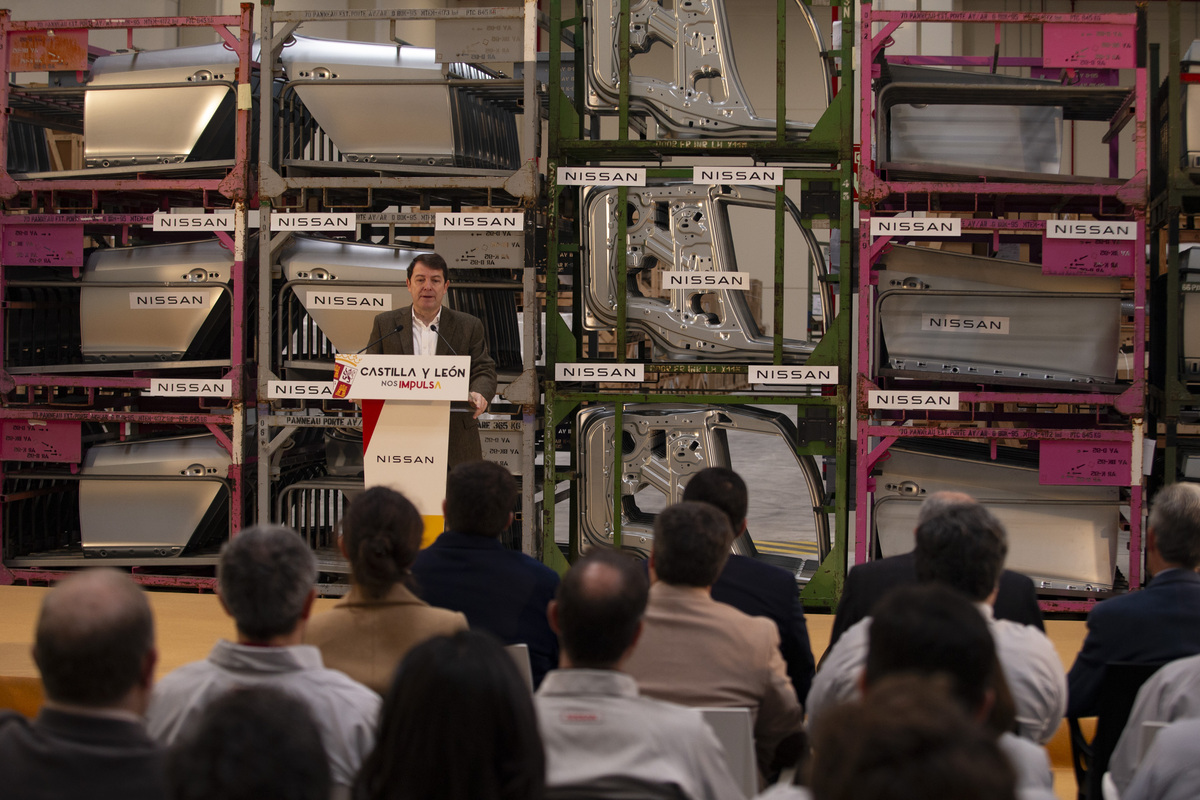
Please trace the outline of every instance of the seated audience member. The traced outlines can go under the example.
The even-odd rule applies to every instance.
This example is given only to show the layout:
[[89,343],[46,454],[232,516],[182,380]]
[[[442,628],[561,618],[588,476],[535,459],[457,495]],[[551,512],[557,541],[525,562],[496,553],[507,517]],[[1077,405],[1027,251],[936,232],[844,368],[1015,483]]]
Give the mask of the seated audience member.
[[[731,554],[711,591],[713,599],[732,606],[751,616],[767,617],[774,622],[779,632],[781,652],[787,666],[787,671],[798,698],[805,698],[810,687],[815,668],[804,611],[794,576],[788,570],[745,556]],[[735,539],[746,533],[748,501],[747,485],[736,472],[725,468],[714,467],[704,469],[694,475],[685,488],[683,500],[709,502],[725,513],[733,529]]]
[[295,532],[279,526],[255,526],[239,533],[221,549],[217,590],[222,605],[236,623],[237,642],[218,641],[207,659],[180,667],[163,678],[155,689],[147,715],[150,734],[167,745],[217,697],[238,686],[269,685],[283,689],[305,701],[321,731],[335,789],[350,786],[373,742],[374,728],[381,702],[379,695],[340,672],[325,667],[318,648],[302,644],[303,632],[315,598],[316,562],[313,553]]
[[[1015,771],[1018,793],[1022,800],[1054,800],[1053,777],[1046,749],[1010,732],[1013,721],[1012,701],[1000,670],[993,639],[985,620],[964,595],[946,587],[931,584],[899,588],[889,595],[889,601],[876,609],[870,628],[868,653],[863,675],[865,702],[871,702],[873,688],[891,676],[902,675],[940,676],[948,681],[948,690],[969,717],[988,728]],[[1004,713],[995,713],[999,705]]]
[[175,742],[168,756],[167,772],[173,800],[329,800],[331,789],[329,765],[317,726],[304,701],[269,685],[235,688],[213,700]]
[[1187,719],[1200,718],[1200,655],[1173,661],[1165,665],[1144,683],[1139,691],[1127,722],[1109,763],[1109,771],[1116,787],[1122,794],[1129,785],[1143,755],[1147,752],[1150,739],[1161,725]]
[[420,546],[424,523],[418,511],[404,496],[387,487],[379,486],[367,490],[352,502],[341,522],[340,546],[352,569],[350,592],[328,612],[314,616],[307,625],[304,641],[319,648],[326,666],[343,672],[382,695],[390,685],[397,666],[411,647],[436,635],[448,635],[468,627],[465,617],[457,612],[431,607],[410,591],[411,567]]
[[464,631],[449,637],[436,637],[413,648],[404,659],[385,698],[376,747],[365,762],[354,789],[354,800],[542,800],[545,787],[545,759],[530,693],[510,655],[487,633]]
[[967,716],[936,678],[900,676],[886,679],[873,688],[869,699],[835,707],[814,723],[811,789],[814,800],[1010,800],[1016,795],[1012,768],[993,738]]
[[804,713],[788,678],[780,651],[778,630],[770,620],[747,615],[711,598],[710,589],[723,568],[733,537],[726,515],[707,503],[683,502],[665,509],[656,519],[649,570],[652,583],[642,637],[625,667],[645,696],[692,706],[747,707],[755,714],[754,734],[760,772],[769,773],[778,753],[780,762],[793,762]]
[[[830,649],[848,628],[870,614],[875,605],[891,590],[898,586],[916,584],[915,551],[856,565],[848,572],[837,607],[829,645]],[[1025,575],[1006,569],[1001,573],[993,609],[995,618],[1034,626],[1044,631],[1044,624],[1033,582]],[[938,492],[928,496],[921,504],[917,526],[949,505],[977,502],[968,495],[956,492]]]
[[[1066,704],[1066,683],[1063,669],[1054,647],[1039,629],[992,617],[990,606],[1007,550],[1005,531],[992,514],[978,504],[948,505],[916,529],[916,558],[918,578],[921,583],[938,583],[966,594],[988,621],[1003,672],[1014,701],[1019,734],[1041,744],[1049,740],[1059,726]],[[871,616],[852,626],[826,655],[816,675],[807,703],[810,720],[816,718],[827,706],[857,697],[859,673],[867,658]]]
[[1108,599],[1097,604],[1088,615],[1086,637],[1068,676],[1069,702],[1067,713],[1071,716],[1090,716],[1096,713],[1097,695],[1106,665],[1111,662],[1162,663],[1200,653],[1200,576],[1195,572],[1200,563],[1200,486],[1188,483],[1176,483],[1160,490],[1153,501],[1146,538],[1146,567],[1152,578],[1144,589]]
[[444,509],[446,529],[433,544],[418,555],[413,567],[419,597],[434,606],[463,613],[472,629],[488,631],[506,645],[524,643],[528,646],[535,687],[558,662],[558,644],[545,616],[560,579],[553,570],[528,555],[504,547],[499,537],[511,524],[519,488],[507,469],[492,462],[478,461],[459,464],[448,473]]
[[1158,732],[1143,761],[1134,774],[1129,786],[1119,794],[1121,800],[1192,800],[1200,795],[1200,719],[1185,719],[1168,725]]
[[143,591],[126,576],[111,569],[87,570],[67,578],[45,595],[36,628],[33,656],[44,685],[46,702],[32,723],[16,712],[0,712],[0,794],[8,800],[43,798],[88,798],[92,800],[148,800],[166,797],[165,754],[146,732],[143,717],[150,695],[157,656],[152,613]]
[[744,796],[730,774],[722,747],[698,710],[639,696],[636,682],[621,670],[638,642],[650,586],[642,565],[619,552],[597,549],[576,563],[562,580],[555,601],[549,606],[549,620],[560,639],[560,668],[549,672],[534,700],[546,749],[548,786],[580,784],[616,775],[678,786],[689,800],[731,800]]

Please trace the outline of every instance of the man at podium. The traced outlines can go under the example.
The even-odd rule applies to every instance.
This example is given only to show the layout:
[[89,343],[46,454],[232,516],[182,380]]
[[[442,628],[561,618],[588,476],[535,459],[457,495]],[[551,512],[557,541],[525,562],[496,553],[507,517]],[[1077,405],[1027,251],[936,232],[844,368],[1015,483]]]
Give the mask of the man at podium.
[[367,350],[369,354],[438,356],[445,355],[471,356],[468,402],[452,404],[449,435],[448,468],[465,461],[479,460],[483,458],[477,417],[485,411],[497,388],[495,364],[488,351],[482,322],[474,316],[443,307],[442,302],[449,285],[447,263],[436,252],[418,255],[408,267],[406,285],[412,297],[412,305],[382,313],[375,318]]

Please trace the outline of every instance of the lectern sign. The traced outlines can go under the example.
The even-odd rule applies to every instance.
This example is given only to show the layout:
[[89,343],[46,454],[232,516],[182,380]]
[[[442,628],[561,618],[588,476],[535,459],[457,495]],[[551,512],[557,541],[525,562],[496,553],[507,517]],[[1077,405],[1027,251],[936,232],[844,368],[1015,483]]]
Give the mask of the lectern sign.
[[405,400],[466,400],[469,392],[470,356],[434,356],[428,357],[408,356],[399,361],[396,356],[382,355],[349,355],[336,356],[334,397],[350,399]]

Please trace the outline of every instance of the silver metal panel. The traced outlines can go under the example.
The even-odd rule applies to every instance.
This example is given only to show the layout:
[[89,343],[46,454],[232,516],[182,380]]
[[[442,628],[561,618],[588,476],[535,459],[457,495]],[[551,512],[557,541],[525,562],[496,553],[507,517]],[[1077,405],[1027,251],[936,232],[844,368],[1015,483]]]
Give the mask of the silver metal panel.
[[[79,490],[79,505],[82,545],[86,551],[139,549],[161,555],[176,555],[185,547],[221,489],[213,477],[226,477],[231,460],[229,455],[210,434],[154,440],[94,445],[85,454]],[[129,480],[88,480],[86,476],[123,476],[129,476]],[[162,476],[187,476],[189,480],[151,480]]]
[[[1025,263],[978,257],[920,247],[896,246],[884,257],[885,268],[879,271],[880,295],[876,305],[891,369],[961,374],[985,380],[1023,379],[1112,383],[1116,378],[1121,316],[1120,279],[1042,275],[1040,267]],[[944,326],[952,319],[1004,326],[998,331],[980,327],[951,329]],[[978,296],[975,292],[1002,292],[1007,294]]]
[[[405,287],[406,269],[414,257],[425,252],[382,245],[350,243],[296,236],[285,247],[279,261],[285,280],[303,282],[292,289],[321,331],[340,353],[356,353],[368,344],[374,319],[380,312],[411,305],[411,296]],[[387,308],[368,306],[318,306],[309,302],[309,293],[329,292],[366,295],[388,294],[391,300]]]
[[890,161],[904,163],[925,163],[993,171],[1015,171],[1029,173],[1058,174],[1061,170],[1063,110],[1055,107],[919,105],[902,104],[892,107],[887,143]]
[[[1182,354],[1185,373],[1192,380],[1200,379],[1200,293],[1183,292],[1182,342]],[[1200,283],[1200,246],[1181,250],[1179,257],[1179,266],[1184,284],[1193,284]]]
[[[134,164],[175,163],[186,159],[222,102],[231,94],[238,62],[238,55],[222,43],[165,50],[118,54],[100,57],[94,62],[84,100],[84,159],[87,167],[104,167]],[[179,84],[161,88],[140,88],[150,84]]]
[[1119,491],[1117,487],[1053,486],[1039,484],[1037,469],[981,459],[918,452],[893,445],[876,481],[874,525],[883,557],[909,552],[914,546],[914,534],[920,502],[937,491],[966,492],[995,514],[1007,530],[1009,549],[1006,567],[1026,574],[1050,588],[1107,590],[1112,587],[1120,522]]
[[[228,301],[219,285],[229,286],[235,256],[214,239],[200,242],[141,246],[93,251],[84,269],[80,303],[81,351],[87,360],[176,360],[182,357],[217,305]],[[206,303],[201,307],[185,306],[131,310],[130,293],[141,291],[179,291],[205,295]],[[187,283],[186,289],[171,290],[161,286],[166,282]],[[102,287],[104,283],[140,284],[140,287]]]
[[[627,289],[617,284],[619,214],[630,220],[625,241],[628,283],[626,322],[629,328],[646,333],[653,342],[656,358],[687,360],[730,357],[768,361],[773,355],[773,338],[761,330],[744,291],[719,288],[662,290],[658,271],[692,271],[701,273],[748,272],[769,288],[774,277],[773,240],[766,242],[763,232],[774,231],[774,191],[753,187],[672,186],[628,188],[627,207],[618,208],[616,188],[589,188],[583,197],[583,283],[584,326],[591,330],[613,330],[617,323],[617,297]],[[790,279],[807,275],[810,259],[818,276],[826,273],[824,258],[811,232],[800,227],[794,214],[788,218],[785,244]],[[783,351],[795,361],[806,357],[816,345],[802,339],[784,338]],[[768,245],[756,263],[738,263],[737,254],[749,238]],[[821,283],[822,308],[832,308],[826,285]],[[806,315],[796,320],[803,332]]]
[[[580,480],[578,522],[582,547],[611,546],[613,538],[614,481],[612,471],[620,447],[622,515],[622,547],[646,555],[652,548],[654,519],[658,511],[681,500],[685,486],[696,472],[712,466],[733,467],[727,434],[734,431],[765,437],[760,444],[766,445],[772,441],[788,443],[792,466],[799,470],[801,486],[792,487],[812,516],[820,556],[830,549],[828,521],[820,507],[824,505],[824,487],[814,459],[795,456],[793,436],[782,423],[782,415],[748,407],[625,405],[620,436],[613,430],[614,408],[608,405],[587,407],[577,417]],[[806,525],[794,517],[787,522],[791,532]],[[767,532],[750,530],[757,538]]]
[[[724,0],[680,0],[668,6],[654,0],[635,0],[630,7],[630,72],[629,101],[631,110],[649,114],[673,137],[775,137],[776,120],[757,116],[738,73]],[[584,40],[587,84],[586,105],[591,112],[615,114],[620,100],[619,0],[591,0],[583,6],[586,29]],[[672,50],[668,68],[653,75],[639,74],[645,68],[639,58],[656,46]],[[818,29],[806,4],[796,3],[819,53],[825,49]],[[829,85],[828,65],[820,60],[805,77]],[[785,127],[791,137],[800,137],[812,130],[812,124],[788,120]],[[799,73],[796,63],[789,66]]]
[[328,81],[382,80],[437,80],[442,78],[442,65],[434,61],[434,49],[408,46],[332,40],[296,36],[282,49],[281,58],[288,78],[296,84],[296,92],[323,130],[327,132],[341,153],[349,160],[392,160],[453,165],[455,153],[455,129],[449,85],[355,85]]

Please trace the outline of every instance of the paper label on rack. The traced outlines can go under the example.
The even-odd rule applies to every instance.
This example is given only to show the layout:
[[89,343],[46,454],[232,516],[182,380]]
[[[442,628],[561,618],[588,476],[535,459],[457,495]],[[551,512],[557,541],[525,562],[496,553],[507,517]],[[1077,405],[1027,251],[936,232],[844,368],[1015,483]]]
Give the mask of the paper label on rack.
[[871,237],[889,236],[917,237],[961,237],[961,220],[957,218],[922,218],[900,217],[872,217],[870,227]]
[[872,409],[919,410],[933,409],[952,410],[957,410],[959,405],[959,392],[903,391],[889,391],[873,390],[868,392],[868,407]]
[[584,167],[558,167],[557,172],[557,184],[562,185],[577,185],[644,186],[646,181],[646,168]]
[[1137,240],[1137,223],[1130,221],[1063,220],[1048,220],[1046,224],[1046,239],[1100,239]]
[[700,185],[715,185],[722,184],[745,185],[772,187],[784,185],[783,168],[749,167],[693,167],[693,183]]
[[232,396],[232,381],[227,379],[221,380],[193,379],[152,379],[149,390],[142,391],[144,396],[189,397],[217,397],[228,398]]
[[823,385],[834,384],[838,383],[839,371],[837,367],[824,366],[820,367],[792,366],[750,366],[748,379],[751,384],[796,385]]

